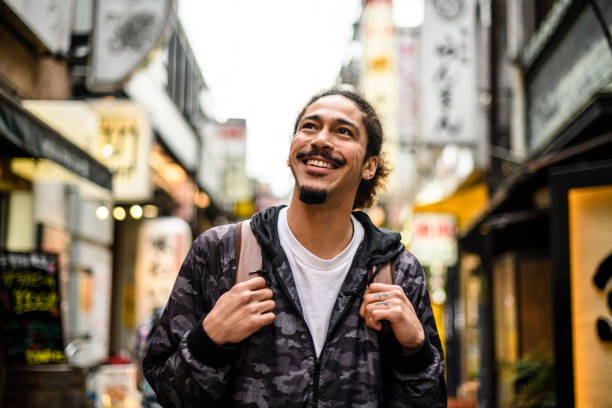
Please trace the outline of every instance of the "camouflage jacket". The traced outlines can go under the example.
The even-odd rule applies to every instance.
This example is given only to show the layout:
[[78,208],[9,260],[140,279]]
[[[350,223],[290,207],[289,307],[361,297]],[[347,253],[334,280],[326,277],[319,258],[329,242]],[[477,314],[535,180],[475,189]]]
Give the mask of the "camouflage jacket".
[[[365,235],[340,291],[332,313],[326,340],[319,358],[315,354],[312,338],[304,320],[297,291],[287,259],[280,245],[277,230],[278,206],[255,213],[250,224],[261,246],[266,280],[274,295],[276,317],[274,323],[261,329],[239,344],[220,346],[210,340],[203,329],[202,320],[218,298],[233,285],[236,271],[234,224],[211,228],[196,239],[181,268],[171,295],[144,361],[144,374],[155,390],[159,402],[166,407],[434,407],[446,406],[443,354],[430,303],[423,270],[415,257],[403,248],[397,233],[383,232],[372,224],[366,214],[358,212],[353,213],[364,226]],[[427,339],[418,350],[409,355],[403,354],[390,329],[380,333],[366,326],[358,312],[367,280],[367,270],[374,265],[379,265],[393,258],[395,283],[403,287],[425,329]]]

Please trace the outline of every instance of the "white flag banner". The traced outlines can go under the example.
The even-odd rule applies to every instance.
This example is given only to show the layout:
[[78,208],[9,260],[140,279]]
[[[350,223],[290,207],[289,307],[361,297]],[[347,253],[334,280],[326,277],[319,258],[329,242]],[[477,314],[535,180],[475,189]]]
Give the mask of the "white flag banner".
[[449,143],[472,144],[476,142],[477,89],[476,80],[477,63],[476,58],[476,42],[475,37],[476,19],[475,0],[426,0],[425,19],[422,29],[422,94],[423,100],[422,121],[424,142],[435,145],[441,145]]
[[171,0],[100,0],[96,2],[90,68],[88,75],[88,88],[97,91],[112,91],[119,87],[128,77],[131,73],[142,65],[155,47],[161,43],[169,20]]

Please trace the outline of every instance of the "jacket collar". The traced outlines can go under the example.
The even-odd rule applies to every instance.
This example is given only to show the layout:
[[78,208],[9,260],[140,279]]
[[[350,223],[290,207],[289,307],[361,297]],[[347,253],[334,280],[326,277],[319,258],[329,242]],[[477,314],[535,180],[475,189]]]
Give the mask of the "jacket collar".
[[[367,269],[375,265],[381,264],[393,258],[403,250],[403,246],[400,240],[400,233],[378,228],[373,225],[368,215],[360,211],[354,211],[353,214],[364,227],[364,239],[357,255],[357,265]],[[253,215],[251,222],[252,228],[259,242],[262,247],[262,251],[272,260],[276,259],[282,252],[279,239],[277,226],[279,210],[285,206],[268,207]]]
[[[382,264],[390,260],[401,252],[404,248],[400,240],[400,234],[386,230],[380,229],[373,225],[367,214],[360,211],[354,211],[353,214],[364,227],[364,238],[356,254],[352,264],[352,268],[349,272],[339,292],[330,321],[329,330],[333,329],[340,318],[343,310],[347,307],[353,296],[360,296],[364,289],[367,278],[367,272],[372,266]],[[262,248],[262,256],[265,268],[271,266],[277,273],[297,309],[302,313],[299,297],[293,276],[279,241],[278,230],[278,213],[283,206],[266,208],[252,216],[251,223],[252,229]]]

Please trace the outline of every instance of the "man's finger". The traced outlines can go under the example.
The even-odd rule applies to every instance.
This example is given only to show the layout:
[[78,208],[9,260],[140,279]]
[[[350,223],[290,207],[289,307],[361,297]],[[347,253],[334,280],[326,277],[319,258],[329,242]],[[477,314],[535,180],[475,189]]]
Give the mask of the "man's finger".
[[[364,317],[365,309],[370,303],[385,300],[390,297],[390,292],[384,291],[374,292],[369,289],[373,284],[368,286],[365,292],[363,297],[362,302],[359,313],[362,318]],[[393,285],[385,285],[386,288],[392,290]],[[378,286],[374,288],[380,288]]]
[[273,293],[270,289],[266,287],[267,288],[258,289],[253,291],[253,299],[260,302],[266,300],[272,299],[273,295]]
[[366,312],[380,309],[389,308],[393,306],[393,302],[389,300],[384,300],[380,301],[374,302],[369,303],[366,307]]
[[236,286],[240,285],[248,289],[252,290],[261,289],[266,287],[266,282],[264,278],[260,276],[256,276],[252,278],[238,284]]
[[259,323],[261,327],[268,325],[273,323],[275,319],[275,314],[271,312],[267,312],[269,313],[260,314],[259,317]]
[[255,309],[255,313],[257,313],[261,314],[273,311],[275,307],[275,302],[272,300],[264,300],[266,301],[259,302],[256,304]]
[[391,291],[399,286],[396,285],[374,282],[369,285],[368,285],[366,293],[374,293],[378,292]]
[[366,313],[365,318],[366,326],[367,326],[375,330],[380,331],[382,327],[382,325],[379,320],[378,321],[372,313]]

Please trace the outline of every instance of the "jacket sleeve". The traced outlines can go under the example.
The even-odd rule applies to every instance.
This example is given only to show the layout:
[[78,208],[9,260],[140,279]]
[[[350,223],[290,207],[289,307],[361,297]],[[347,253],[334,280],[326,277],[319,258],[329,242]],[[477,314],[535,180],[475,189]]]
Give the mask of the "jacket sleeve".
[[417,350],[410,354],[403,353],[400,345],[389,330],[382,338],[383,361],[385,376],[384,391],[386,402],[385,406],[394,407],[446,407],[447,403],[446,385],[444,375],[444,356],[429,297],[425,275],[422,267],[413,255],[407,251],[403,251],[394,263],[394,269],[395,283],[402,287],[415,310],[425,332],[425,341]]
[[227,387],[233,351],[233,347],[222,347],[210,340],[203,329],[202,320],[220,294],[232,285],[218,270],[214,272],[218,276],[212,276],[212,269],[223,269],[223,266],[231,267],[228,251],[223,250],[217,238],[219,231],[207,232],[196,239],[181,267],[169,299],[151,342],[143,363],[144,375],[155,391],[158,402],[165,407],[199,406],[204,407],[215,406],[215,401],[222,397]]

